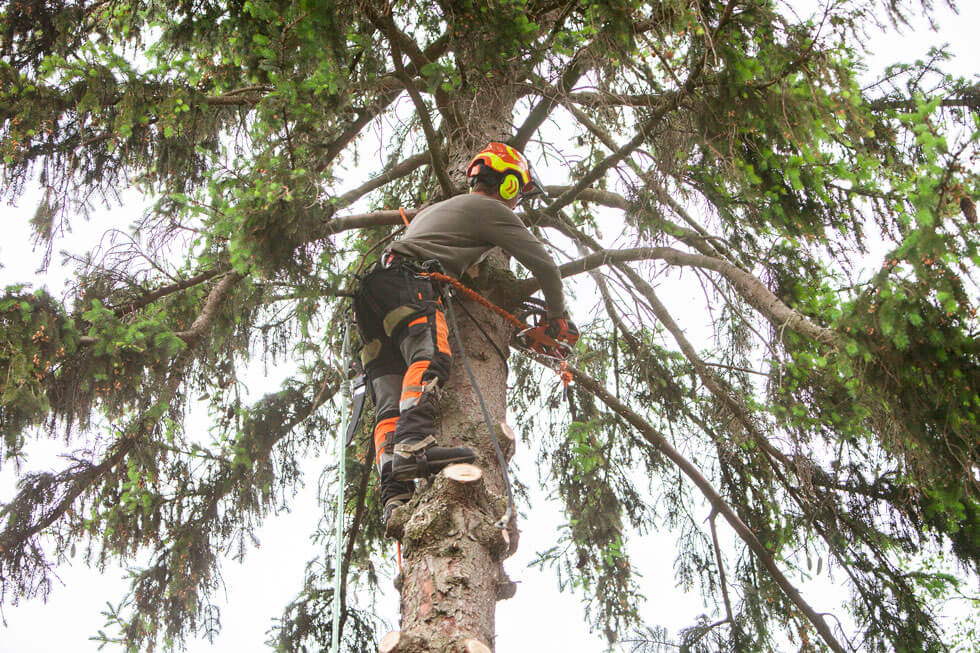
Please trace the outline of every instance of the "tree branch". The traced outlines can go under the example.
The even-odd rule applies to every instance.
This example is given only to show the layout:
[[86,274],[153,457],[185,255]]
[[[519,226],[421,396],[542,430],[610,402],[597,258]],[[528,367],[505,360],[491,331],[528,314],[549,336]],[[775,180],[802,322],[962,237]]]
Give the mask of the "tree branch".
[[[212,289],[207,298],[201,312],[187,330],[174,333],[191,348],[199,342],[214,323],[221,305],[230,293],[232,289],[244,276],[236,272],[230,272]],[[89,346],[95,344],[100,339],[92,336],[84,336],[79,339],[79,346]]]
[[[777,328],[788,328],[827,346],[838,346],[841,341],[838,335],[833,331],[810,322],[807,318],[784,303],[753,275],[722,259],[698,254],[693,254],[666,247],[648,247],[616,250],[599,250],[580,259],[559,266],[559,272],[563,278],[586,272],[601,266],[640,260],[662,260],[672,265],[708,269],[719,273],[729,281],[749,303]],[[514,283],[514,292],[527,295],[541,288],[536,279],[532,278]],[[634,282],[646,283],[627,267],[627,274],[635,275]],[[569,235],[587,238],[581,231],[575,230]],[[600,245],[591,239],[586,240],[594,249]]]
[[532,135],[543,123],[562,97],[566,95],[579,78],[590,68],[592,62],[589,48],[579,52],[568,67],[562,74],[556,84],[547,91],[540,93],[541,99],[533,108],[525,121],[510,140],[512,146],[521,151],[525,149]]
[[[959,96],[946,98],[940,101],[939,106],[945,108],[967,108],[973,111],[980,111],[980,86],[975,86],[969,89],[964,89]],[[868,107],[873,111],[891,110],[914,111],[918,108],[918,103],[913,99],[901,99],[888,96],[868,101]]]
[[662,94],[623,95],[612,93],[608,91],[590,92],[583,92],[568,93],[567,98],[569,102],[594,107],[620,106],[653,108],[662,98]]
[[231,267],[227,265],[220,265],[216,267],[175,283],[160,287],[144,294],[134,300],[114,309],[114,313],[118,318],[140,309],[161,298],[200,284],[225,272]]
[[432,163],[432,169],[442,189],[445,199],[454,195],[452,182],[449,178],[441,148],[427,108],[417,88],[407,74],[401,60],[401,51],[397,42],[397,36],[391,33],[393,31],[397,32],[392,22],[389,26],[389,42],[396,75],[402,82],[414,104],[428,145]]
[[569,365],[568,369],[572,374],[574,381],[601,401],[614,412],[638,430],[643,438],[674,463],[698,488],[716,512],[722,515],[752,552],[790,601],[796,605],[818,632],[829,647],[837,653],[845,653],[844,647],[839,643],[822,615],[814,610],[777,566],[771,554],[693,463],[688,460],[670,444],[666,437],[641,417],[609,393],[603,386],[579,369]]
[[[361,228],[402,224],[401,213],[397,210],[382,210],[373,212],[335,218],[325,222],[310,234],[310,240],[319,240],[344,231]],[[419,209],[405,209],[406,216],[410,219],[417,215]]]
[[405,159],[388,170],[358,187],[335,198],[331,204],[333,211],[339,210],[355,201],[370,192],[390,182],[408,175],[431,160],[429,152],[424,152]]

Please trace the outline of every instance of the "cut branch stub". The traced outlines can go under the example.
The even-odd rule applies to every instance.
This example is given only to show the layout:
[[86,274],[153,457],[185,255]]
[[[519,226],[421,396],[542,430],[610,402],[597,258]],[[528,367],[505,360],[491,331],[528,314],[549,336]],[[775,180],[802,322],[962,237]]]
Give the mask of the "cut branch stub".
[[466,653],[492,653],[491,649],[487,645],[476,639],[467,639],[464,643]]
[[512,457],[516,450],[516,436],[512,428],[505,422],[499,422],[497,431],[498,438],[504,457],[508,460]]
[[482,470],[475,465],[463,463],[458,463],[446,467],[443,472],[446,477],[459,483],[474,483],[480,481],[483,475]]
[[396,650],[397,647],[401,638],[401,635],[399,631],[393,631],[386,634],[381,640],[379,647],[379,653],[391,653]]

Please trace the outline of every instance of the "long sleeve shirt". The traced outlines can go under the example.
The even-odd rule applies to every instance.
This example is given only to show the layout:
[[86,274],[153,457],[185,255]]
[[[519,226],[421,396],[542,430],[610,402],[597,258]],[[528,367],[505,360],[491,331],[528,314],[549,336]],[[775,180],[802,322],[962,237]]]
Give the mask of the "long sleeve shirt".
[[472,265],[482,260],[494,246],[498,246],[529,270],[540,283],[548,308],[549,317],[561,316],[565,310],[561,278],[557,266],[542,244],[527,228],[509,207],[495,199],[477,192],[453,197],[425,208],[410,223],[403,237],[390,246],[392,251],[421,261],[437,259],[448,273],[458,278]]

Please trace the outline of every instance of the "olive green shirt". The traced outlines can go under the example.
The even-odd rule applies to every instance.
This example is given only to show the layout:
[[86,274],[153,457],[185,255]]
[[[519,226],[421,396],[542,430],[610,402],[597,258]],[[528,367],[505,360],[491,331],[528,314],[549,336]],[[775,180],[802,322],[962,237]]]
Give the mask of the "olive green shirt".
[[527,228],[512,210],[498,200],[477,192],[453,197],[425,208],[412,220],[402,238],[391,245],[391,251],[422,261],[437,259],[449,274],[458,278],[472,265],[482,260],[494,246],[498,246],[528,269],[540,283],[548,308],[549,317],[560,316],[565,310],[561,278],[557,267],[543,245]]

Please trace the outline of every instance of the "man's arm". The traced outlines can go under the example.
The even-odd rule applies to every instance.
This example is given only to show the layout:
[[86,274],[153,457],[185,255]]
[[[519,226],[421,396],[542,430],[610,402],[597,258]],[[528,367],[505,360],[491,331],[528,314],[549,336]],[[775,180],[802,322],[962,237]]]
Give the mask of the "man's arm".
[[556,265],[539,240],[535,237],[512,211],[501,204],[500,211],[494,211],[492,215],[479,218],[481,237],[498,246],[513,257],[531,272],[540,284],[548,307],[548,317],[561,317],[565,311],[564,299],[560,274]]

